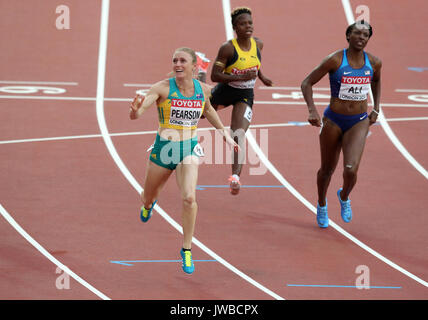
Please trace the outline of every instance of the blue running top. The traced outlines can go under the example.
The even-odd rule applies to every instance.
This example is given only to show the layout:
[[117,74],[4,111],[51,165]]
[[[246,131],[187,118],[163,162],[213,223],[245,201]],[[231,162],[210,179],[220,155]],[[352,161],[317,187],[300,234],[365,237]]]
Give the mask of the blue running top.
[[330,73],[329,78],[330,80],[331,96],[344,100],[362,101],[367,99],[367,96],[370,90],[370,86],[373,75],[373,69],[369,60],[368,55],[364,51],[365,62],[363,67],[359,69],[354,69],[349,65],[347,57],[347,49],[343,49],[343,55],[342,62],[339,68],[334,72]]

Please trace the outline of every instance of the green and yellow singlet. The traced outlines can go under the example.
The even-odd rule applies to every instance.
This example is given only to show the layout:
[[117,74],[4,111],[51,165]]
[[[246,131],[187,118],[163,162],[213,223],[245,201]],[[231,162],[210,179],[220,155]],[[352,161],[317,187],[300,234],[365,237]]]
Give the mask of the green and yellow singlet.
[[190,129],[196,129],[199,120],[204,110],[205,102],[204,94],[201,86],[198,80],[193,79],[194,87],[194,95],[191,97],[186,97],[181,94],[174,78],[169,78],[169,94],[167,99],[158,105],[158,109],[159,127],[164,128],[179,129],[183,130]]

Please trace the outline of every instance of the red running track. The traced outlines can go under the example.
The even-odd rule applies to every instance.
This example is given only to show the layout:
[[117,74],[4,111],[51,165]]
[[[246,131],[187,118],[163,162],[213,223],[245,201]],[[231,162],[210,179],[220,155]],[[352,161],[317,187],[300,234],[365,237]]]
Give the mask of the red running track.
[[[190,276],[183,273],[179,262],[148,262],[155,260],[178,260],[182,235],[157,212],[148,225],[141,224],[138,217],[139,195],[114,162],[100,133],[100,110],[104,110],[105,121],[115,149],[131,175],[142,185],[147,156],[146,149],[153,142],[157,115],[154,109],[137,122],[128,120],[128,103],[136,91],[165,77],[170,69],[168,62],[175,47],[189,46],[205,53],[213,61],[219,46],[227,39],[221,1],[187,1],[185,7],[172,1],[148,7],[141,1],[110,1],[109,6],[105,75],[99,79],[100,43],[102,1],[69,1],[71,30],[58,30],[55,26],[57,1],[48,0],[37,6],[27,3],[1,2],[0,36],[8,50],[1,50],[2,76],[0,87],[0,136],[1,214],[14,220],[49,254],[83,280],[79,282],[71,276],[68,288],[58,289],[57,267],[19,234],[5,218],[0,220],[0,269],[2,273],[0,295],[1,299],[183,299],[187,300],[272,299],[427,299],[428,270],[426,216],[428,182],[394,146],[380,125],[372,126],[360,170],[358,183],[352,194],[354,219],[349,225],[341,222],[335,193],[341,182],[341,164],[333,177],[328,195],[330,218],[341,228],[392,263],[388,264],[352,241],[332,226],[325,231],[317,227],[314,213],[283,186],[271,171],[256,176],[249,172],[260,167],[259,163],[246,165],[241,179],[246,186],[237,198],[230,196],[227,188],[206,188],[197,192],[199,208],[195,238],[230,264],[229,268],[218,261],[196,262],[196,272]],[[307,111],[302,99],[293,94],[306,74],[329,53],[346,45],[344,33],[348,22],[341,1],[258,2],[244,1],[254,12],[255,34],[265,42],[262,71],[276,83],[272,90],[257,87],[253,131],[259,144],[262,129],[268,129],[268,158],[276,170],[312,205],[316,203],[315,175],[319,165],[318,129],[307,126],[291,126],[288,122],[306,122]],[[366,49],[383,60],[382,109],[393,131],[409,152],[424,168],[428,169],[427,96],[417,90],[428,90],[427,71],[411,71],[409,67],[426,67],[427,44],[422,41],[427,4],[423,1],[411,0],[397,8],[383,0],[367,0],[375,33]],[[230,165],[203,163],[199,172],[199,185],[216,186],[226,185]],[[175,221],[180,221],[180,203],[175,181],[171,178],[159,199],[159,206]],[[366,266],[370,273],[370,290],[351,288],[357,284],[358,266]],[[213,260],[204,247],[194,244],[194,259]],[[320,90],[317,102],[321,112],[328,102],[328,91]],[[99,81],[105,81],[104,100],[96,100]],[[230,122],[230,108],[219,113],[225,124]],[[67,91],[50,93],[39,87],[60,88]],[[110,261],[146,261],[119,265]],[[26,92],[16,92],[18,86],[26,86]],[[419,101],[408,100],[411,95],[419,95]],[[207,120],[202,120],[199,127],[208,128]],[[325,78],[318,87],[329,87]],[[243,3],[232,0],[231,8]],[[240,275],[231,270],[230,265],[241,271]],[[354,12],[358,3],[350,1]]]

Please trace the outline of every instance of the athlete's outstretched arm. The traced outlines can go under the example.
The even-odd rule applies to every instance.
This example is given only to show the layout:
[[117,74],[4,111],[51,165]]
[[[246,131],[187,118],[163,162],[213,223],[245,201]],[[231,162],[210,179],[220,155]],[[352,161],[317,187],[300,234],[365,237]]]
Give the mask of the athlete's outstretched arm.
[[130,119],[133,120],[137,119],[150,107],[160,98],[162,91],[163,82],[159,82],[151,87],[149,91],[146,96],[144,96],[137,94],[130,106]]

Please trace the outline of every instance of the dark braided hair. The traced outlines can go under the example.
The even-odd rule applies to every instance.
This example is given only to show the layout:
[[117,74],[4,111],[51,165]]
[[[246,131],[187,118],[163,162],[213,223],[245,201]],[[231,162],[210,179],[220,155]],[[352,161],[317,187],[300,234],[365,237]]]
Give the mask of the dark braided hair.
[[372,36],[373,32],[372,26],[367,22],[364,20],[359,20],[352,24],[347,27],[346,31],[346,35],[347,39],[348,37],[351,33],[354,28],[357,28],[363,25],[367,28],[368,28],[369,32],[369,38]]
[[240,14],[244,14],[245,13],[251,15],[252,13],[251,9],[247,7],[238,7],[234,9],[231,14],[231,21],[233,26],[235,25],[236,19]]

